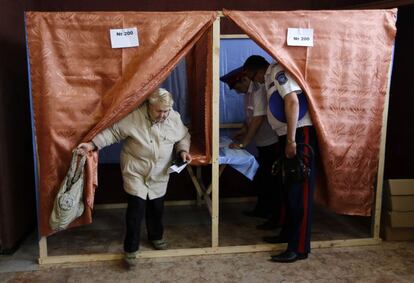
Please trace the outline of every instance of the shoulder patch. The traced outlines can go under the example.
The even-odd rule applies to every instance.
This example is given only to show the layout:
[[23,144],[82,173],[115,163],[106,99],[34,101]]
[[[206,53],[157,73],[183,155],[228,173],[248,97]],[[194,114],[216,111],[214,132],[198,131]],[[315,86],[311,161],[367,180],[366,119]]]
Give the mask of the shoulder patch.
[[281,85],[285,84],[287,81],[288,80],[286,76],[284,71],[280,71],[276,74],[275,78],[278,82]]

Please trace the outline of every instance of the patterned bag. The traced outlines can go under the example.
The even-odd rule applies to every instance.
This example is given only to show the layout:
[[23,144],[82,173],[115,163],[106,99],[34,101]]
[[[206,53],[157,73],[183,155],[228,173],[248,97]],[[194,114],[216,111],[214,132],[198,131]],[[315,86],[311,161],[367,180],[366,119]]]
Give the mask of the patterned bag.
[[[282,157],[275,161],[272,167],[272,175],[280,176],[283,184],[292,184],[301,183],[309,177],[311,173],[311,164],[314,157],[314,152],[312,147],[308,144],[302,143],[298,143],[297,154],[292,158],[287,158],[283,155]],[[299,149],[301,146],[309,148],[309,154],[304,153],[304,151]]]
[[78,158],[79,156],[75,150],[72,156],[71,164],[66,176],[62,182],[55,200],[53,209],[49,221],[50,227],[56,231],[65,229],[70,223],[83,214],[84,209],[83,198],[84,176],[84,166],[86,159],[86,155],[82,156],[78,165]]

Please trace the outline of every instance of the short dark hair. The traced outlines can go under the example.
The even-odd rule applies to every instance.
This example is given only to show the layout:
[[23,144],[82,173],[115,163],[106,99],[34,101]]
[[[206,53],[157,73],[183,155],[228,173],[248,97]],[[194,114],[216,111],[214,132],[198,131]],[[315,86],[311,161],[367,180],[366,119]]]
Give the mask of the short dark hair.
[[249,57],[248,57],[243,65],[243,71],[256,71],[267,68],[270,65],[268,61],[263,57],[259,55],[253,55]]

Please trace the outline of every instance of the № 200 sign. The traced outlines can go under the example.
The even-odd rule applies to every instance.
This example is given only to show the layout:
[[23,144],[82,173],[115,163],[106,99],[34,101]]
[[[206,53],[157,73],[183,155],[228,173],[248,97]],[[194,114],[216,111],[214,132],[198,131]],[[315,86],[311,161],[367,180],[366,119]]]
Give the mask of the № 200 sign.
[[111,43],[112,48],[123,48],[134,47],[139,46],[138,33],[137,28],[135,27],[134,28],[116,29],[110,29],[110,33]]
[[290,46],[313,46],[313,29],[297,28],[288,28],[287,37],[287,45]]

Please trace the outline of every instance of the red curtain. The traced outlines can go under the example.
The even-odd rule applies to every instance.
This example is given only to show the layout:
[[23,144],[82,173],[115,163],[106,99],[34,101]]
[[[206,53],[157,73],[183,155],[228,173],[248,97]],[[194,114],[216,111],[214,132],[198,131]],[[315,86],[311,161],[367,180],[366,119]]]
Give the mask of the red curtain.
[[[159,86],[179,61],[210,28],[217,15],[213,12],[75,12],[55,13],[27,12],[26,18],[27,41],[29,53],[30,75],[39,170],[39,229],[42,236],[53,234],[48,223],[54,200],[59,185],[67,171],[71,156],[71,151],[82,141],[87,141],[94,137],[97,133],[125,116],[145,100],[146,96]],[[97,156],[92,154],[88,157],[85,196],[86,212],[69,227],[91,223],[94,191],[97,185]],[[139,46],[134,48],[112,49],[110,44],[109,29],[137,27],[139,36]]]
[[194,165],[205,165],[211,163],[211,134],[212,130],[211,126],[212,100],[212,29],[210,29],[195,45],[186,58],[187,66],[187,75],[189,98],[189,103],[191,111],[191,126],[190,130],[192,139],[192,152],[194,156],[193,161]]
[[[250,12],[232,11],[224,11],[225,15],[230,18],[248,35],[291,73],[306,92],[310,106],[311,115],[317,132],[324,175],[323,185],[317,191],[317,198],[335,212],[353,215],[370,215],[374,197],[374,185],[378,167],[381,130],[388,75],[396,30],[395,22],[397,10],[333,11]],[[286,44],[287,28],[314,28],[314,47],[291,47]]]

